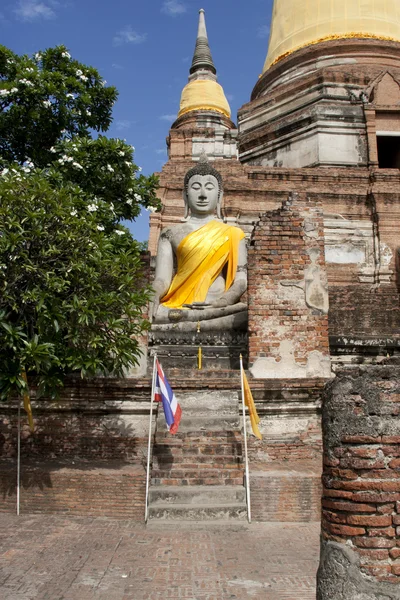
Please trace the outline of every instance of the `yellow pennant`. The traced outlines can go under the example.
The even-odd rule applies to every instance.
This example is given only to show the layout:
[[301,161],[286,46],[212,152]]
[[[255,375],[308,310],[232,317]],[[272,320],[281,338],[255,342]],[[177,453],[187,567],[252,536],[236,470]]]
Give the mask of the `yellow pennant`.
[[23,396],[24,410],[26,411],[28,418],[29,425],[32,432],[34,432],[34,424],[31,404],[30,399],[27,376],[25,371],[22,372],[22,377],[25,382],[27,386],[27,390],[24,394]]
[[257,425],[261,422],[257,412],[251,390],[244,370],[242,370],[243,375],[244,389],[244,393],[245,405],[248,407],[251,425],[253,434],[259,439],[261,440],[262,436]]

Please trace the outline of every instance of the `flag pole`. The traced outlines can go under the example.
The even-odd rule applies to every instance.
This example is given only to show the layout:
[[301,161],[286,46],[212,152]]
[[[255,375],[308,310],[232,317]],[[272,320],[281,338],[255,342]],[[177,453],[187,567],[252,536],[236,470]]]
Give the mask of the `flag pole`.
[[148,517],[148,507],[149,485],[150,464],[151,452],[152,423],[153,412],[153,408],[155,389],[156,372],[156,368],[157,354],[154,354],[153,367],[152,381],[151,398],[150,413],[149,426],[148,449],[147,457],[146,480],[145,510],[145,523],[147,523]]
[[20,516],[20,469],[21,447],[21,439],[20,441],[21,435],[21,399],[22,398],[18,397],[18,413],[17,436],[18,434],[17,443],[17,515]]
[[240,355],[240,362],[241,382],[242,402],[243,424],[244,437],[245,453],[245,469],[246,491],[247,506],[248,520],[251,524],[251,516],[250,493],[249,468],[247,440],[246,416],[245,409],[245,404],[244,381],[243,362],[242,355]]

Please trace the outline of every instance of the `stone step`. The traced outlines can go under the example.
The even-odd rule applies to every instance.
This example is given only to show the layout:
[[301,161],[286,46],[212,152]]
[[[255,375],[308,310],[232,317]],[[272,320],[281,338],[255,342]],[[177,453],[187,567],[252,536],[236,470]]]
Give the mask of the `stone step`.
[[157,469],[152,468],[151,476],[155,478],[173,477],[175,479],[186,479],[194,477],[208,478],[213,477],[228,477],[232,476],[237,477],[239,473],[243,472],[243,466],[234,464],[230,467],[224,465],[208,469],[204,469],[196,465],[192,468],[187,467],[184,465],[176,465],[166,466],[165,468]]
[[181,445],[184,443],[188,445],[211,444],[217,444],[242,443],[242,435],[241,431],[234,429],[227,430],[221,429],[220,430],[210,431],[207,430],[199,432],[198,430],[187,432],[180,431],[176,434],[172,435],[166,430],[158,430],[155,437],[155,441],[157,444],[164,443],[168,443],[168,445]]
[[227,475],[218,474],[218,476],[209,477],[205,477],[198,472],[198,476],[194,476],[182,478],[168,476],[154,477],[152,473],[151,485],[166,486],[185,486],[208,485],[214,486],[219,485],[243,485],[243,480],[244,476],[243,473],[239,475],[235,471],[235,475],[225,476]]
[[215,455],[195,456],[191,455],[187,456],[181,454],[177,455],[164,454],[164,455],[153,456],[153,469],[166,469],[174,467],[174,468],[187,469],[189,468],[198,469],[233,468],[244,465],[242,456],[228,455]]
[[237,502],[245,503],[246,491],[243,486],[206,486],[159,486],[151,487],[149,491],[149,499],[151,506],[180,504],[212,505],[226,502],[230,504]]
[[235,502],[233,503],[226,503],[210,505],[195,504],[191,505],[185,504],[179,504],[169,505],[168,503],[149,507],[149,519],[154,520],[177,520],[181,521],[230,520],[245,520],[247,517],[246,503]]
[[[239,414],[237,413],[233,415],[209,415],[193,416],[183,415],[179,427],[179,433],[184,433],[197,432],[197,434],[201,434],[201,432],[218,432],[224,429],[238,429],[240,425],[240,421]],[[157,424],[157,432],[164,427],[165,427],[164,422],[162,422]]]

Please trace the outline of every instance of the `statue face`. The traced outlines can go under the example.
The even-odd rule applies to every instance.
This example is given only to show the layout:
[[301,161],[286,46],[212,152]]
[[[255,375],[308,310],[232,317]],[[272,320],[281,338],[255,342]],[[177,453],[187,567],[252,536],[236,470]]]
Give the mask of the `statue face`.
[[189,179],[187,193],[187,199],[188,205],[191,211],[192,215],[202,215],[213,214],[216,210],[218,202],[219,192],[219,184],[216,178],[211,175],[195,175]]

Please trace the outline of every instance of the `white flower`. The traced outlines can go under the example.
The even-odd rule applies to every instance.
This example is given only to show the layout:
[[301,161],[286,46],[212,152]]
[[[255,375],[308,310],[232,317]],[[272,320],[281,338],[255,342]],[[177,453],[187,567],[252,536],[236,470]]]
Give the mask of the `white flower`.
[[0,92],[0,96],[6,96],[10,94],[10,91],[9,90],[1,89]]
[[110,208],[113,213],[115,212],[114,205],[111,201],[110,206]]
[[74,165],[74,167],[79,169],[83,169],[83,166],[78,163],[74,161],[72,164],[73,167]]
[[132,199],[128,199],[127,201],[126,199],[126,203],[131,206],[132,204]]
[[88,211],[91,212],[95,212],[97,211],[97,207],[96,204],[92,204],[88,205]]
[[4,176],[9,173],[9,169],[8,168],[4,168],[1,172],[1,176]]
[[125,232],[121,230],[116,230],[115,233],[120,236],[125,234]]
[[131,167],[132,163],[128,161],[124,161],[127,166],[130,167]]
[[30,170],[32,170],[28,167],[23,167],[22,170],[26,173],[30,173]]
[[131,146],[130,146],[133,152],[135,151],[135,147],[133,145]]
[[118,152],[119,156],[125,156],[125,152],[121,151]]
[[53,147],[51,147],[49,151],[53,153],[55,153],[58,151]]
[[142,167],[139,166],[138,168],[138,172],[142,172]]
[[131,189],[130,187],[128,190],[128,193],[132,193],[133,191],[132,187]]
[[104,231],[104,227],[101,225],[97,225],[97,230],[102,231]]
[[84,75],[80,75],[80,79],[85,82],[89,81],[88,80],[88,77]]
[[43,105],[48,108],[49,107],[53,106],[52,105],[52,104],[49,100],[45,100],[44,102],[43,100]]
[[102,86],[104,87],[107,83],[107,81],[105,80],[102,81]]
[[135,192],[134,197],[138,202],[142,201],[142,197],[138,194],[136,193]]
[[64,51],[65,52],[62,52],[61,56],[65,58],[69,58],[70,60],[71,56],[68,52]]
[[34,85],[31,81],[26,79],[27,78],[24,78],[19,80],[19,83],[27,85],[29,87],[34,87]]
[[26,70],[25,68],[26,72],[30,73],[34,72],[34,69],[32,68],[26,68]]
[[6,61],[8,65],[13,64],[13,61],[11,59],[7,59],[7,61]]
[[67,93],[66,96],[68,98],[73,98],[75,97],[73,93]]
[[114,172],[114,168],[109,164],[107,164],[107,168],[109,170],[107,171]]
[[57,163],[58,162],[61,164],[65,163],[64,162],[64,161],[62,158],[58,159]]
[[78,69],[76,72],[76,76],[80,77],[83,73],[82,71]]
[[10,90],[10,93],[14,93],[18,92],[18,88],[14,87]]
[[35,59],[38,61],[41,60],[42,56],[38,51],[35,55]]
[[70,214],[74,217],[78,215],[76,214],[78,214],[76,210],[74,210],[76,209],[72,210]]
[[92,113],[88,110],[86,112],[87,116],[91,116]]
[[150,212],[153,213],[157,212],[157,208],[153,207],[154,206],[150,206],[146,209]]

